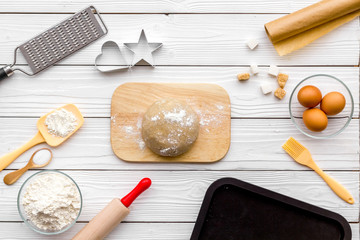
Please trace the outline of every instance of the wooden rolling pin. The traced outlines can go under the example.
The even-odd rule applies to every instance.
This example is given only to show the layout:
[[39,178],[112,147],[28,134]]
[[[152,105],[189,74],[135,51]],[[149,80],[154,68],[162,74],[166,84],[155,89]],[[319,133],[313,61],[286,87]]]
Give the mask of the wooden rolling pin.
[[130,212],[128,208],[135,199],[144,191],[149,188],[151,184],[151,180],[148,178],[143,178],[138,184],[131,192],[121,199],[117,198],[114,199],[98,214],[72,239],[75,240],[100,240],[104,238],[127,216]]

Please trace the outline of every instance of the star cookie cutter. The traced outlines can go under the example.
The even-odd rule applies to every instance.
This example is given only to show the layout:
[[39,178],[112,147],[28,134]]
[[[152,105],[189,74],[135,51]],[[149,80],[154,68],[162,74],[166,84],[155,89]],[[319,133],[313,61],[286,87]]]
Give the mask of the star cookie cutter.
[[142,29],[138,42],[139,43],[124,43],[125,47],[130,50],[133,54],[133,58],[131,64],[131,66],[133,66],[142,60],[144,61],[153,67],[155,66],[154,61],[152,54],[152,53],[160,48],[164,44],[160,43],[149,43],[145,34],[145,31]]

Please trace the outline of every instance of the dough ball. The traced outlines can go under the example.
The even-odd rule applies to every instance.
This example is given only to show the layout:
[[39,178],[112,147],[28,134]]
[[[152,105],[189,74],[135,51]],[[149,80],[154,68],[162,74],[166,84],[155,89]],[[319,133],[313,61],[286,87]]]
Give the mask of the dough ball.
[[161,99],[152,104],[144,115],[142,123],[142,136],[145,143],[153,152],[162,156],[169,156],[174,157],[182,154],[188,151],[196,140],[199,133],[199,120],[196,113],[194,111],[189,105],[175,99]]

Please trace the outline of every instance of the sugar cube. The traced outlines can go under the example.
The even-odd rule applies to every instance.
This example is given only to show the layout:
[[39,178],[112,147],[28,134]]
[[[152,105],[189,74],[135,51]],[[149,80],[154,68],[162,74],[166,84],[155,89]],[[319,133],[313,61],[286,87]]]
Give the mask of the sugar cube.
[[254,39],[251,39],[247,41],[247,46],[252,50],[257,47],[258,43],[259,44],[258,40]]
[[260,71],[259,67],[255,64],[251,64],[253,65],[250,65],[251,72],[255,75],[259,73]]
[[261,85],[261,89],[264,95],[268,94],[272,92],[272,84],[266,83],[265,83]]
[[268,74],[269,74],[276,77],[277,76],[279,72],[279,68],[275,65],[270,65],[268,72]]

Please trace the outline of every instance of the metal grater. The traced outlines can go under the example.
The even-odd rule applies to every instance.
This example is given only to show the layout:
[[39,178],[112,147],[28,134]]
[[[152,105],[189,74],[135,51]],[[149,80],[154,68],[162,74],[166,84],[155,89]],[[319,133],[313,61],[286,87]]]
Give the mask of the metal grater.
[[[92,6],[91,6],[72,16],[48,30],[16,48],[14,52],[14,63],[6,66],[0,69],[0,79],[1,79],[11,76],[15,70],[18,70],[30,76],[34,75],[51,66],[106,34],[108,31],[98,11]],[[19,48],[33,73],[28,73],[21,69],[12,69],[12,68],[16,63],[16,53]],[[98,16],[100,22],[99,22],[94,14]],[[100,24],[101,21],[102,27]]]

